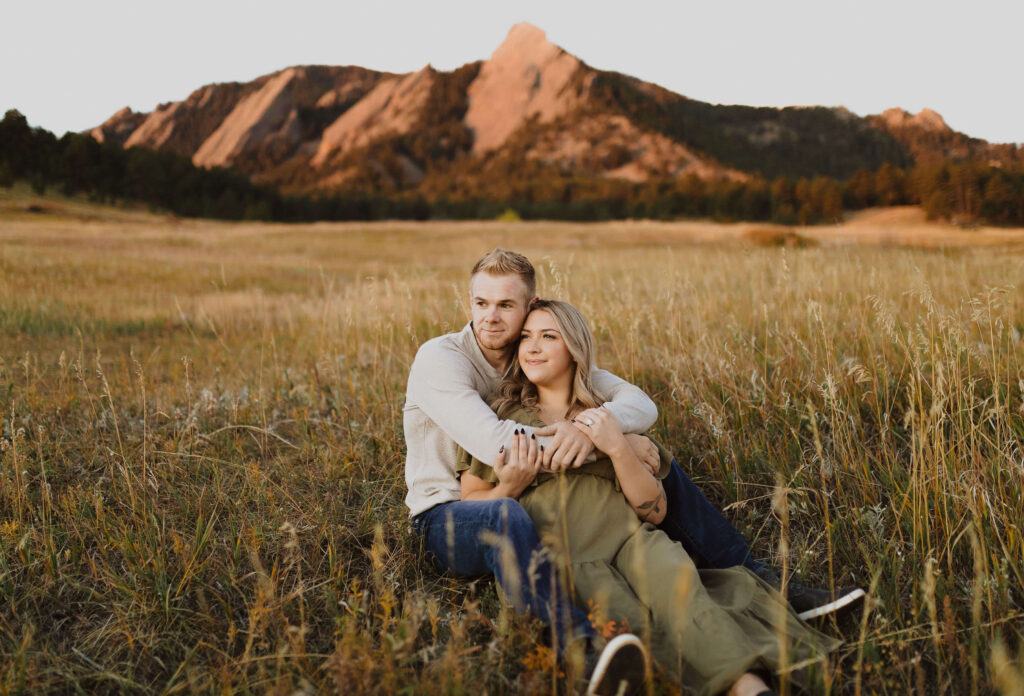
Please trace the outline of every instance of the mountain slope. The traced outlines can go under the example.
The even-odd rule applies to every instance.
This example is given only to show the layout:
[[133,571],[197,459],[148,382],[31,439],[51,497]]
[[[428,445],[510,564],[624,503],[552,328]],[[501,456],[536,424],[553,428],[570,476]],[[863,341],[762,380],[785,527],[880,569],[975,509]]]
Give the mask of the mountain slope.
[[[531,118],[540,123],[548,123],[578,107],[585,101],[588,83],[592,80],[594,71],[586,69],[578,59],[548,41],[543,31],[524,23],[513,27],[506,39],[485,63],[468,89],[469,106],[464,119],[474,136],[472,154],[479,155],[497,149],[519,128]],[[573,80],[584,70],[588,75],[579,83]]]
[[941,115],[930,109],[923,109],[917,114],[912,114],[902,109],[892,107],[881,114],[867,117],[867,121],[878,130],[888,133],[908,150],[918,165],[935,165],[947,160],[976,160],[1001,165],[1024,161],[1024,150],[1010,145],[991,144],[981,139],[970,137],[954,130],[947,125]]
[[288,193],[420,194],[430,198],[518,195],[535,188],[538,180],[567,182],[613,180],[635,183],[669,181],[691,176],[706,180],[746,180],[753,175],[848,178],[859,169],[875,170],[886,162],[902,168],[938,157],[1016,159],[1021,151],[1010,146],[993,146],[950,130],[937,114],[914,117],[895,111],[863,119],[842,108],[808,107],[773,108],[707,104],[625,75],[596,70],[547,40],[543,30],[519,23],[487,60],[444,73],[429,66],[411,74],[395,75],[354,67],[300,66],[245,82],[203,86],[183,101],[164,104],[148,115],[124,109],[90,133],[99,141],[174,151],[205,167],[232,167]]

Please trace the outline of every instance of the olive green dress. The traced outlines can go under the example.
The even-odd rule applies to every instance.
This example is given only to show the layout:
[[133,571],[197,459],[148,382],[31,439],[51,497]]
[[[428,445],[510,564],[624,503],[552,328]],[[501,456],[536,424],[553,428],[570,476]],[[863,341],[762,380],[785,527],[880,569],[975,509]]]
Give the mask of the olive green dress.
[[[789,672],[791,681],[807,687],[808,665],[820,666],[825,655],[841,643],[801,623],[782,596],[745,567],[699,571],[683,548],[650,523],[642,523],[618,488],[611,460],[602,458],[561,475],[542,472],[518,499],[534,522],[544,544],[561,559],[577,604],[603,626],[610,621],[648,639],[654,659],[677,680],[685,693],[715,694],[727,689],[745,672],[767,670],[775,674],[786,665],[801,667]],[[487,481],[498,482],[492,468],[460,452],[459,467]],[[510,417],[522,423],[541,425],[532,414],[521,412]],[[661,478],[667,475],[671,456],[662,448]]]

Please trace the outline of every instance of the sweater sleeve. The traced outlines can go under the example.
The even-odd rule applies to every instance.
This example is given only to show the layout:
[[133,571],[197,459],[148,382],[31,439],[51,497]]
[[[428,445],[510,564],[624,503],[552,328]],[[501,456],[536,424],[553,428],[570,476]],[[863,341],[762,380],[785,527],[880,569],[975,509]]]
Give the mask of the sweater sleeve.
[[658,415],[656,406],[649,396],[640,389],[607,371],[595,368],[592,374],[592,382],[594,387],[607,401],[602,405],[618,419],[625,433],[642,434],[654,425]]
[[[407,390],[407,400],[414,404],[449,437],[474,458],[489,465],[493,462],[501,446],[509,444],[517,427],[532,433],[533,428],[510,420],[500,420],[486,403],[473,382],[473,367],[468,358],[455,351],[427,342],[418,352],[411,368]],[[548,438],[540,438],[543,443]]]
[[465,473],[471,474],[487,482],[495,485],[500,482],[491,465],[492,464],[485,464],[479,460],[470,456],[461,446],[458,450],[456,469],[456,473],[460,478]]

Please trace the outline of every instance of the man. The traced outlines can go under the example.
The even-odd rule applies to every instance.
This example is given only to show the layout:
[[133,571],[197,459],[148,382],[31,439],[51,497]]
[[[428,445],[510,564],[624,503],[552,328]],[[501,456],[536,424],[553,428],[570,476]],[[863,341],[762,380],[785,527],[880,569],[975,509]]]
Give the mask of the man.
[[[585,614],[570,603],[553,573],[531,520],[515,500],[462,501],[455,469],[457,445],[482,462],[491,462],[521,428],[539,438],[544,447],[544,466],[555,471],[579,465],[594,451],[589,438],[566,422],[538,429],[498,418],[484,401],[493,394],[512,359],[527,311],[535,295],[535,272],[523,255],[497,248],[480,259],[471,271],[470,294],[472,321],[463,330],[427,341],[419,350],[410,371],[404,414],[407,497],[413,527],[439,568],[460,575],[493,574],[518,611],[531,613],[551,625],[557,647],[563,650],[579,638],[588,645],[594,634]],[[743,538],[673,461],[670,474],[664,481],[668,509],[661,529],[685,547],[699,568],[723,568],[743,564],[778,587],[778,576],[770,568],[753,560]],[[658,414],[655,405],[640,389],[601,369],[591,376],[596,389],[609,398],[605,405],[628,433],[642,433],[653,425]],[[591,690],[616,689],[620,679],[635,680],[637,675],[621,675],[618,668],[641,660],[638,641],[618,641],[615,654],[603,654],[591,679]],[[845,592],[836,597],[789,582],[787,596],[803,619],[821,615],[852,603],[860,590]],[[657,460],[656,450],[645,437],[630,440],[641,459]]]

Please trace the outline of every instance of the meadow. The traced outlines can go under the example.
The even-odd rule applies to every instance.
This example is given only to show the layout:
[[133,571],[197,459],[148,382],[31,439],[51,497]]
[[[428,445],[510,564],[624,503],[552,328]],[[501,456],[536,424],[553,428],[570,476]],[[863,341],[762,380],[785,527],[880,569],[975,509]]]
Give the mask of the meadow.
[[[751,243],[749,226],[702,223],[399,223],[282,225],[191,221],[75,202],[2,194],[0,215],[0,693],[565,694],[540,624],[507,611],[489,579],[470,581],[440,575],[424,562],[406,518],[401,415],[407,371],[419,343],[466,323],[468,268],[495,244],[519,250],[536,262],[540,295],[570,300],[588,315],[597,340],[599,363],[647,390],[660,407],[656,433],[765,559],[813,585],[857,583],[870,592],[862,611],[820,626],[845,640],[821,689],[832,694],[1024,694],[1024,231],[954,229],[882,216],[800,233],[812,243],[798,247]],[[651,692],[674,693],[662,680]]]

